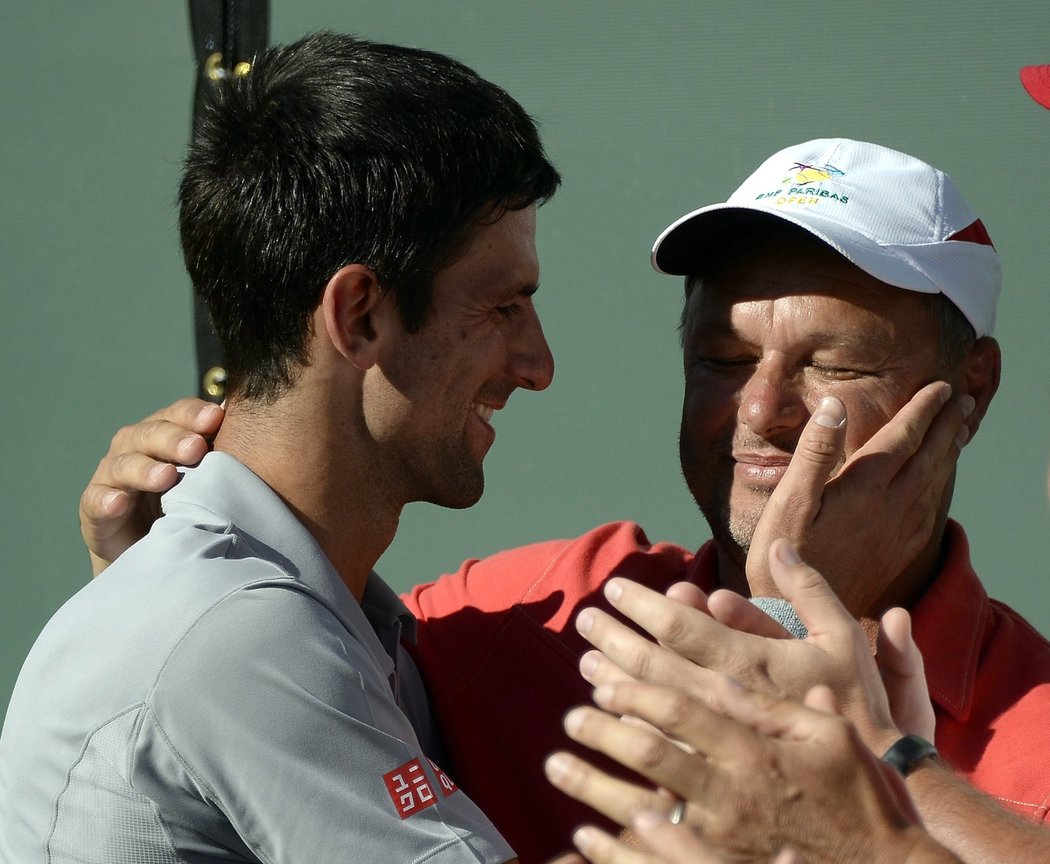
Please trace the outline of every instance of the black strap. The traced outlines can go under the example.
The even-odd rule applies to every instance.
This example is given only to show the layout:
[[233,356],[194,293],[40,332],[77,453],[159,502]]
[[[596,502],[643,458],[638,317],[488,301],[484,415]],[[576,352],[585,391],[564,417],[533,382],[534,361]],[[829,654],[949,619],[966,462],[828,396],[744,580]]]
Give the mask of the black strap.
[[[269,36],[269,0],[189,0],[191,38],[196,61],[196,81],[194,101],[194,128],[198,121],[208,90],[226,77],[248,73],[255,56],[267,48]],[[199,396],[218,402],[225,397],[226,376],[222,347],[213,329],[207,309],[194,293],[194,323]]]
[[881,757],[881,761],[892,766],[903,776],[908,776],[923,759],[930,758],[938,759],[938,752],[932,743],[917,735],[906,735],[896,741]]

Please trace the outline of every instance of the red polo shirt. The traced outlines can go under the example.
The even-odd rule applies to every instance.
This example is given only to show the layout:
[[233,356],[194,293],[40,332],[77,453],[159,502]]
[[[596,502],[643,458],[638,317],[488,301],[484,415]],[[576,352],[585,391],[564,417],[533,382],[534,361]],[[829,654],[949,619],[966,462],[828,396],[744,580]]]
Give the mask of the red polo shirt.
[[[600,588],[611,575],[624,576],[661,591],[676,581],[690,581],[709,592],[715,587],[715,551],[709,542],[696,554],[670,544],[650,544],[640,526],[622,522],[601,526],[578,538],[541,543],[466,562],[457,573],[417,588],[403,598],[419,620],[417,644],[409,647],[426,682],[456,780],[504,834],[524,864],[539,864],[571,848],[571,831],[584,822],[603,824],[594,812],[549,787],[541,767],[546,756],[555,749],[575,749],[593,759],[594,754],[569,742],[560,723],[569,708],[590,701],[590,686],[578,675],[577,659],[590,647],[571,626],[577,612],[590,604],[608,609]],[[1033,746],[1050,713],[1050,645],[1009,608],[988,599],[971,568],[963,529],[949,524],[951,550],[945,570],[915,610],[915,634],[925,657],[938,719],[937,744],[945,758],[975,785],[1031,819],[1045,818],[1050,797],[1050,749]]]

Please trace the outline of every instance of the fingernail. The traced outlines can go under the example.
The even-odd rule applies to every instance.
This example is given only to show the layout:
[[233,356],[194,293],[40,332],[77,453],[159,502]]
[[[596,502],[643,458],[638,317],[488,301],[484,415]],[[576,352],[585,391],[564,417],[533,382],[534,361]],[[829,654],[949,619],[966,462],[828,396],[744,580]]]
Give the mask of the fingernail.
[[606,583],[604,589],[604,593],[607,599],[614,603],[622,597],[623,589],[622,585],[618,580],[614,579]]
[[614,695],[615,689],[612,685],[604,684],[597,687],[593,693],[593,699],[599,706],[606,707],[612,702]]
[[594,620],[594,612],[591,608],[586,608],[577,615],[576,622],[576,629],[580,634],[585,636],[589,633],[593,626]]
[[950,399],[952,392],[951,386],[946,382],[942,382],[942,385],[939,391],[939,397],[942,404],[945,404]]
[[564,780],[569,774],[570,770],[567,758],[563,753],[556,753],[549,756],[545,763],[545,771],[547,775],[552,781],[557,782]]
[[177,451],[181,459],[186,460],[190,455],[191,449],[199,439],[199,436],[192,434],[194,435],[189,435],[180,440],[179,444],[177,446]]
[[168,468],[167,464],[157,464],[150,468],[148,474],[150,482],[159,484],[163,482]]
[[968,441],[970,436],[970,428],[963,424],[958,431],[955,437],[955,442],[960,449],[963,448]]
[[[581,659],[579,665],[581,674],[586,680],[590,681],[598,666],[598,659],[593,652],[587,652]],[[576,625],[579,626],[579,620]]]
[[583,709],[573,709],[566,714],[563,723],[565,729],[571,736],[575,737],[575,733],[579,731],[583,724],[584,720],[584,714]]
[[827,396],[822,399],[814,416],[815,422],[819,425],[826,428],[838,428],[845,420],[845,410],[841,401],[834,397]]
[[798,552],[792,543],[787,540],[783,540],[777,546],[776,553],[779,560],[783,563],[789,566],[795,566],[801,564],[802,560]]
[[961,398],[961,405],[964,418],[969,416],[975,408],[975,400],[971,395],[967,394]]
[[102,505],[104,509],[108,510],[119,500],[123,493],[116,491],[112,491],[105,494],[102,499]]
[[586,856],[592,851],[596,840],[590,828],[586,827],[581,827],[574,832],[573,837],[573,842],[577,849]]

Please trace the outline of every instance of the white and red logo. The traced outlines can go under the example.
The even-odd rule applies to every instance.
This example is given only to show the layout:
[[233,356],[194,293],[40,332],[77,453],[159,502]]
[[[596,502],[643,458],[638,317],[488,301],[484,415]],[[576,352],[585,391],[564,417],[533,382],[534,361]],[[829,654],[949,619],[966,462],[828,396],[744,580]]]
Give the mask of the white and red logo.
[[447,798],[452,794],[458,790],[458,787],[444,771],[432,760],[428,759],[438,779],[439,785],[441,789],[443,797]]
[[383,775],[384,782],[400,818],[404,819],[431,806],[436,803],[436,796],[419,759],[415,758],[401,766]]
[[[400,819],[404,819],[437,803],[433,785],[427,775],[419,758],[415,758],[382,776],[383,780]],[[437,778],[442,797],[446,798],[458,791],[458,787],[451,779],[435,762],[428,760]]]

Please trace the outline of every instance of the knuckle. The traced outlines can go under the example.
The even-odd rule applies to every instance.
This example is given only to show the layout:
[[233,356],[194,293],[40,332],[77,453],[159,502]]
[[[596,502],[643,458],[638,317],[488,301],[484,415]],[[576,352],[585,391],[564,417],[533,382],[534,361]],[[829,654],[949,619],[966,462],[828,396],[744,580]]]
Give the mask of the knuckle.
[[651,733],[633,735],[630,745],[633,751],[633,758],[636,766],[644,772],[652,771],[660,767],[666,760],[666,749],[668,745],[665,739],[662,739]]
[[696,712],[696,707],[692,700],[681,691],[675,690],[667,693],[662,699],[659,712],[659,724],[665,728],[675,730],[681,729],[687,722],[693,718]]
[[653,668],[653,650],[649,644],[638,645],[636,650],[632,651],[627,655],[626,670],[628,674],[637,679],[646,680],[651,676]]
[[655,617],[652,623],[651,634],[661,642],[671,645],[680,644],[688,631],[688,627],[681,614],[681,610],[669,607],[661,610]]

